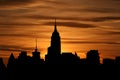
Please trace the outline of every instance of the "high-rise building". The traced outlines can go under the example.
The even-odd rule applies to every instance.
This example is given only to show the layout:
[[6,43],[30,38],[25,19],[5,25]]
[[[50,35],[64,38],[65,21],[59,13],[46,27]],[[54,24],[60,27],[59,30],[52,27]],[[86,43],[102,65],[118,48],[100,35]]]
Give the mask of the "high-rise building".
[[53,52],[53,54],[57,54],[57,55],[61,53],[61,42],[59,32],[57,30],[56,20],[55,19],[54,32],[52,33],[51,42],[51,46],[50,47],[52,48]]
[[53,62],[59,61],[58,60],[61,54],[61,41],[59,33],[57,30],[56,19],[55,21],[54,30],[51,37],[51,44],[49,48],[48,49],[48,53],[45,58],[47,62],[48,61]]

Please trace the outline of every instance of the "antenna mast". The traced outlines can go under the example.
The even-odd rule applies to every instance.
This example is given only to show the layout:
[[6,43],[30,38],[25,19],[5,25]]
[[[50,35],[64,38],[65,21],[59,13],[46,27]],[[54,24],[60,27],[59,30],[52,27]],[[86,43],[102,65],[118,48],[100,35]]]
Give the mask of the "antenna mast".
[[35,46],[35,51],[36,53],[38,49],[37,48],[37,37],[35,40],[36,45]]

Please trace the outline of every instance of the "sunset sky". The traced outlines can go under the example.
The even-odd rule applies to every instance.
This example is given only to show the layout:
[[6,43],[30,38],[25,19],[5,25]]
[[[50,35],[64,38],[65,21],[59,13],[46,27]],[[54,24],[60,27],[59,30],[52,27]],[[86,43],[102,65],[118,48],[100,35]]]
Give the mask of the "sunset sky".
[[74,54],[75,50],[81,58],[85,58],[86,56],[87,51],[92,50],[90,49],[95,49],[99,50],[100,56],[102,58],[115,58],[115,56],[120,56],[120,0],[0,0],[0,57],[4,58],[4,62],[8,58],[11,53],[13,53],[17,57],[22,49],[28,51],[28,54],[31,55],[31,52],[34,51],[35,43],[35,39],[37,36],[38,42],[38,48],[41,53],[41,55],[42,59],[47,52],[47,49],[50,45],[50,40],[54,27],[54,22],[56,17],[57,21],[57,27],[61,37],[62,45],[62,52],[73,52]]

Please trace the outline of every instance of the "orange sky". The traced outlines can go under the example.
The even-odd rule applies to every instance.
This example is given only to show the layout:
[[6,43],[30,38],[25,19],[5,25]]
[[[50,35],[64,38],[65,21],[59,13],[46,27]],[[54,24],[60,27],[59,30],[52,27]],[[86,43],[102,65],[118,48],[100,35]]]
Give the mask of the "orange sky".
[[101,58],[115,58],[115,56],[120,56],[120,4],[119,6],[120,2],[119,0],[73,0],[61,0],[0,0],[0,56],[5,59],[9,57],[10,53],[14,53],[16,57],[17,57],[21,50],[26,50],[31,55],[30,53],[34,50],[35,44],[35,39],[37,36],[38,40],[38,48],[41,53],[42,58],[47,52],[47,48],[49,47],[50,43],[50,38],[53,31],[54,25],[54,19],[56,18],[57,20],[58,32],[59,30],[61,38],[62,44],[62,51],[65,52],[73,52],[74,54],[75,50],[81,58],[85,58],[86,52],[92,49],[98,49],[100,54]]

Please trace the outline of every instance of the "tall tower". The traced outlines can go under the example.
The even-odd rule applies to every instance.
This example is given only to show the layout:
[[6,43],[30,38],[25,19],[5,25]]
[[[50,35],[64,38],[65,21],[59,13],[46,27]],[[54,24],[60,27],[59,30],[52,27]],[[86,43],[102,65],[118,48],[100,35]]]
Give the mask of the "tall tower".
[[32,57],[35,62],[39,62],[40,60],[40,53],[37,48],[37,37],[36,39],[35,43],[36,42],[35,50],[36,51],[32,52]]
[[59,33],[57,30],[56,19],[55,20],[54,30],[51,37],[51,44],[49,48],[48,49],[48,53],[45,57],[45,60],[51,63],[52,61],[52,63],[57,62],[58,62],[61,54],[61,41]]
[[51,46],[53,49],[54,53],[52,54],[60,54],[61,52],[61,42],[59,32],[57,30],[56,19],[55,19],[54,32],[52,33],[51,40]]

